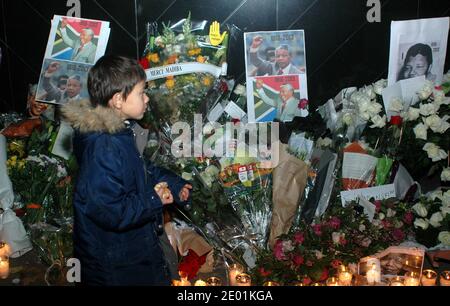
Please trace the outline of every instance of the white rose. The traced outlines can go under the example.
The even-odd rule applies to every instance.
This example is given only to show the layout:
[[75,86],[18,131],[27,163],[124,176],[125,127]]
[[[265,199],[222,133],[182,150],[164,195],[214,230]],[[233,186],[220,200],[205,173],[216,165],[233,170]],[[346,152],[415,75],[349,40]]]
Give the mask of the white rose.
[[163,40],[161,36],[157,36],[155,39],[155,45],[159,46],[160,47],[164,47],[164,45]]
[[376,94],[381,95],[384,88],[386,88],[387,84],[387,80],[385,79],[381,79],[379,80],[373,84],[373,89]]
[[443,244],[449,246],[450,246],[450,232],[448,231],[441,231],[438,236],[438,240]]
[[383,106],[381,104],[377,103],[371,103],[368,109],[368,112],[373,116],[377,115],[383,108]]
[[443,221],[443,217],[441,213],[442,212],[435,212],[431,217],[429,222],[432,226],[436,228],[440,226],[441,226],[441,222]]
[[370,86],[365,86],[363,90],[362,90],[371,100],[376,98],[376,93],[375,93],[372,85],[368,85]]
[[429,98],[429,97],[433,92],[434,87],[432,82],[427,81],[426,83],[418,93],[418,95],[421,100],[425,100]]
[[412,208],[416,213],[418,215],[421,217],[425,217],[427,216],[428,212],[426,208],[423,204],[420,203],[416,203]]
[[373,219],[372,223],[375,227],[379,228],[383,228],[383,226],[381,220],[377,219]]
[[359,115],[364,121],[366,121],[370,120],[371,116],[369,112],[365,111],[367,112],[360,112]]
[[450,124],[447,122],[443,120],[437,115],[432,115],[428,117],[424,119],[423,119],[425,124],[433,130],[434,132],[439,133],[444,133],[450,126]]
[[447,205],[450,206],[450,190],[446,191],[444,194],[443,192],[442,200],[441,198],[443,205]]
[[246,95],[246,87],[240,84],[238,84],[235,89],[234,92],[237,95]]
[[373,123],[374,124],[369,127],[371,128],[383,128],[386,124],[386,117],[384,114],[383,117],[381,117],[378,115],[375,116],[371,118],[371,120]]
[[447,158],[447,153],[438,146],[432,143],[426,143],[423,148],[427,153],[429,158],[434,162]]
[[428,194],[428,199],[433,200],[433,202],[436,198],[442,201],[443,197],[443,194],[441,190],[437,189],[438,190],[435,190]]
[[410,107],[408,110],[407,117],[409,121],[413,121],[419,118],[420,114],[420,110],[416,108]]
[[339,244],[341,235],[339,232],[333,232],[332,235],[332,239],[334,243],[335,244]]
[[347,126],[351,126],[353,123],[353,117],[351,113],[345,113],[342,118],[342,120]]
[[444,205],[444,203],[441,207],[441,212],[443,217],[445,218],[447,214],[450,214],[450,205]]
[[420,104],[420,114],[424,116],[427,116],[435,114],[437,110],[435,104],[431,103],[427,103],[429,104]]
[[380,221],[384,219],[385,218],[385,214],[381,212],[380,212],[378,216],[378,218]]
[[421,123],[418,123],[413,129],[413,130],[415,134],[416,138],[420,139],[427,140],[427,126]]
[[282,248],[284,253],[289,252],[295,249],[294,248],[294,247],[291,241],[289,240],[287,241],[283,241],[282,244]]
[[394,217],[396,215],[396,211],[391,209],[392,208],[388,208],[386,215],[388,218]]
[[389,110],[395,112],[401,112],[403,109],[403,101],[399,97],[395,97],[393,98],[392,98],[389,106]]
[[434,101],[438,103],[439,103],[445,100],[446,96],[445,98],[445,92],[444,94],[443,90],[439,90],[435,88],[433,89],[433,93]]
[[185,172],[183,172],[182,175],[182,177],[184,180],[191,181],[193,177],[191,173]]
[[320,148],[328,147],[331,146],[332,142],[332,140],[331,139],[327,137],[323,138],[319,137],[316,142],[316,146]]
[[441,174],[441,180],[444,181],[450,181],[450,167],[446,167],[448,168],[444,168]]
[[427,220],[420,218],[419,218],[414,221],[414,225],[416,228],[420,228],[419,227],[423,229],[424,230],[426,230],[428,228],[429,224]]
[[364,224],[361,224],[359,227],[359,231],[364,232],[366,228]]
[[317,259],[319,260],[323,258],[323,253],[321,251],[317,250],[314,251],[314,252]]

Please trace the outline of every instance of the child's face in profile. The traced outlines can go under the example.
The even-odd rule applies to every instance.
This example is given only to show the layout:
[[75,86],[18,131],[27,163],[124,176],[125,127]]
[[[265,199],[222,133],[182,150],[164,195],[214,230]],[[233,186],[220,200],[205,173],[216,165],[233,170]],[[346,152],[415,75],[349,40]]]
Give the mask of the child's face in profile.
[[133,119],[138,120],[142,119],[145,112],[147,103],[148,103],[149,99],[144,90],[145,88],[145,83],[146,82],[142,81],[135,85],[133,89],[126,99],[122,106],[121,112],[126,119]]

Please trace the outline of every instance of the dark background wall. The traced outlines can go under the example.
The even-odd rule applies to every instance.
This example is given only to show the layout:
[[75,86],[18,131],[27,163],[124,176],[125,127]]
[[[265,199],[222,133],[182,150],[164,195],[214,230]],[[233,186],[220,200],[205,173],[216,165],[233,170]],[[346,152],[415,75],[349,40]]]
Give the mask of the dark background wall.
[[[365,0],[113,0],[81,0],[81,17],[110,21],[111,33],[106,52],[126,55],[137,58],[141,55],[145,45],[145,25],[146,21],[173,22],[186,17],[190,10],[193,19],[217,20],[222,23],[232,23],[242,30],[241,36],[233,47],[229,61],[229,74],[240,80],[244,80],[244,61],[243,32],[267,30],[304,29],[306,38],[306,51],[309,99],[313,106],[319,105],[337,94],[339,90],[347,86],[361,86],[387,77],[391,21],[446,16],[450,16],[450,1],[434,0],[381,0],[381,23],[369,23],[366,19],[368,8]],[[50,21],[53,15],[66,15],[68,11],[67,0],[0,0],[0,45],[3,55],[0,71],[0,112],[11,111],[22,111],[25,107],[28,84],[37,82],[50,29]],[[448,47],[445,71],[449,70],[450,52]]]

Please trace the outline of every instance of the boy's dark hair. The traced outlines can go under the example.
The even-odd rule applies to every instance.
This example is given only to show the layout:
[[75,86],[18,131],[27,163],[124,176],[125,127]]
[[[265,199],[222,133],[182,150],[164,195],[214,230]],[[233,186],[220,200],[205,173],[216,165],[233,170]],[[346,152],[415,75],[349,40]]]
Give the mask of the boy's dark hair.
[[135,85],[142,81],[146,81],[146,73],[136,60],[125,57],[113,55],[106,55],[99,59],[93,67],[89,70],[87,84],[91,103],[94,107],[98,105],[107,106],[110,99],[117,93],[122,93],[123,98],[126,99],[133,89]]

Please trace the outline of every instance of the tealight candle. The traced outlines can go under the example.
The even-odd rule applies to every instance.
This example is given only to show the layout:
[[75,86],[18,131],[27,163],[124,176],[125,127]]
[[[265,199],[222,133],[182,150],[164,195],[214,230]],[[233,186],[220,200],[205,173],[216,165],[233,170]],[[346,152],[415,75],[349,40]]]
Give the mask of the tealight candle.
[[237,276],[236,277],[236,282],[237,286],[251,286],[251,279],[250,275],[243,273],[242,273]]
[[450,271],[442,271],[440,275],[440,286],[450,286]]
[[279,286],[279,283],[278,283],[274,281],[268,281],[264,283],[263,286]]
[[10,246],[6,243],[2,241],[0,241],[0,256],[10,256]]
[[206,282],[207,284],[207,286],[221,286],[222,284],[222,282],[220,278],[216,277],[209,277]]
[[426,270],[424,270],[422,274],[421,282],[423,286],[435,286],[436,284],[437,274],[434,270],[428,269]]
[[244,268],[239,264],[231,264],[228,271],[229,275],[229,285],[232,286],[236,286],[237,284],[236,277],[240,274],[244,272]]
[[0,278],[2,279],[6,279],[9,275],[9,258],[6,256],[0,256]]
[[404,286],[404,282],[402,278],[403,277],[397,276],[393,278],[390,281],[389,286]]
[[419,286],[420,282],[419,275],[417,272],[408,272],[405,274],[404,285],[407,286]]
[[200,279],[198,280],[194,283],[194,286],[207,286],[207,283],[204,281]]
[[338,278],[334,277],[331,277],[327,279],[326,284],[328,286],[339,286],[339,282]]

